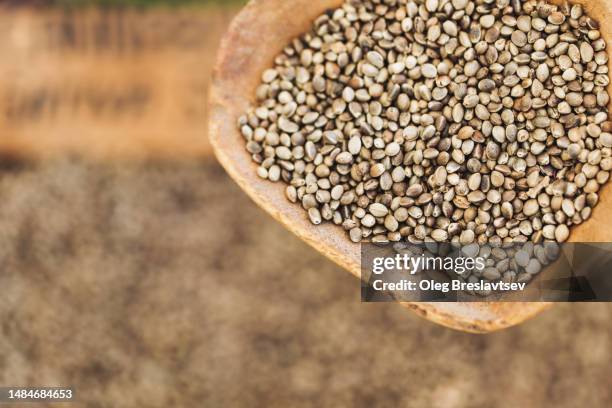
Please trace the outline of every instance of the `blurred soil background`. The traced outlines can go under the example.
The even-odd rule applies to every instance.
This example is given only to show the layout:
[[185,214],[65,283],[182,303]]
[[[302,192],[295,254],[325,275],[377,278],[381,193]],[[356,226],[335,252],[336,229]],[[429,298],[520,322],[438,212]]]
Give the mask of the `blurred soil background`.
[[[250,202],[213,159],[205,139],[205,97],[216,43],[237,5],[223,3],[95,8],[81,4],[38,2],[28,5],[15,1],[0,8],[0,138],[6,149],[33,145],[35,160],[5,155],[0,161],[0,386],[69,386],[75,389],[80,403],[69,406],[98,407],[484,407],[612,407],[612,305],[560,305],[520,327],[485,336],[458,333],[429,323],[393,304],[360,304],[358,282],[291,235]],[[135,157],[143,150],[153,153],[149,158]],[[171,139],[172,151],[163,151]]]

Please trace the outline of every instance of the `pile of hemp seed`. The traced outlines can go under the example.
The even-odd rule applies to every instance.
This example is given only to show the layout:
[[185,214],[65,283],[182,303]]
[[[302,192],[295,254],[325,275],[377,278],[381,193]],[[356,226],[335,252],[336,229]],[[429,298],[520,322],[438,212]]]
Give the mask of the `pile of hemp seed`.
[[287,199],[302,206],[314,225],[329,221],[345,229],[353,242],[452,242],[464,244],[565,242],[572,227],[588,220],[599,199],[598,191],[608,181],[612,167],[612,123],[608,119],[608,54],[597,23],[577,4],[552,5],[543,1],[495,0],[347,0],[342,6],[317,17],[310,32],[292,41],[274,61],[274,67],[265,71],[256,93],[257,105],[239,119],[239,126],[260,178],[287,184]]

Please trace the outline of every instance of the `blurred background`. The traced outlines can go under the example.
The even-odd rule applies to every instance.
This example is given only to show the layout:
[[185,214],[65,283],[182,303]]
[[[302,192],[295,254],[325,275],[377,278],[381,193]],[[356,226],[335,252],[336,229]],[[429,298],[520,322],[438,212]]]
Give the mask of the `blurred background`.
[[522,326],[487,336],[459,333],[431,324],[393,304],[361,304],[359,283],[290,234],[250,202],[215,161],[206,138],[206,96],[216,47],[228,22],[241,5],[238,1],[169,0],[29,1],[0,1],[0,301],[0,386],[73,386],[81,406],[94,407],[345,407],[539,407],[612,406],[612,305],[561,305]]

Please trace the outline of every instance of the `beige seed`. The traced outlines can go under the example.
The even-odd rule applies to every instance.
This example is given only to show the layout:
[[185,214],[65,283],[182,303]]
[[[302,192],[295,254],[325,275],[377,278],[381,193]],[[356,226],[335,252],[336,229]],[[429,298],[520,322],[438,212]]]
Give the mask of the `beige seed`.
[[353,159],[353,155],[351,153],[347,152],[343,152],[337,155],[336,158],[336,162],[340,164],[347,164],[352,163]]
[[522,31],[517,30],[512,33],[511,40],[516,46],[520,48],[524,47],[527,43],[527,38],[526,34]]
[[447,178],[448,173],[445,167],[438,167],[435,172],[434,175],[434,182],[435,186],[441,187],[445,185]]
[[556,226],[554,225],[547,225],[543,227],[543,235],[545,239],[551,240],[555,239],[555,234]]
[[587,42],[582,42],[580,45],[580,53],[582,60],[582,62],[587,63],[591,62],[593,60],[594,56],[594,51],[591,45]]
[[385,65],[385,61],[382,55],[379,53],[375,51],[371,51],[366,54],[366,58],[368,62],[378,69],[382,69]]
[[453,121],[457,123],[461,123],[463,121],[465,112],[463,106],[460,104],[456,104],[453,108],[452,113],[452,117]]
[[567,54],[572,62],[577,64],[581,62],[581,56],[580,49],[574,44],[570,44],[568,50],[567,49]]
[[487,29],[492,27],[493,26],[495,22],[495,18],[493,15],[489,14],[487,15],[485,15],[480,18],[480,23],[482,27],[487,28]]
[[601,133],[599,139],[599,143],[604,147],[608,148],[612,148],[612,134],[610,133],[604,132],[606,133]]
[[501,202],[502,198],[501,193],[497,190],[490,190],[487,194],[487,201],[494,204],[498,204]]
[[375,226],[376,224],[376,220],[374,216],[370,214],[366,214],[361,220],[361,225],[367,228],[371,228]]
[[340,200],[344,192],[344,189],[342,185],[337,185],[333,187],[331,191],[331,199],[336,200]]
[[485,200],[486,198],[485,194],[481,191],[476,191],[470,192],[467,197],[467,198],[469,202],[478,204]]
[[397,231],[399,227],[398,221],[393,217],[394,216],[390,214],[385,217],[384,224],[385,228],[389,231],[393,232]]
[[528,264],[525,268],[526,272],[532,275],[536,275],[537,274],[542,270],[542,266],[538,260],[536,259],[530,259]]
[[498,188],[504,185],[505,179],[504,175],[501,172],[497,171],[492,171],[490,179],[493,186]]
[[468,179],[468,187],[472,190],[478,190],[480,187],[481,181],[481,177],[482,177],[480,173],[473,173]]
[[360,243],[363,237],[362,232],[360,228],[356,227],[356,228],[351,229],[349,233],[351,241],[355,243]]
[[410,18],[405,18],[401,23],[401,27],[404,32],[406,32],[406,33],[411,31],[413,27],[413,20]]
[[557,227],[555,231],[555,238],[558,243],[561,243],[566,242],[569,237],[569,230],[567,226],[568,225],[562,224],[558,226]]
[[537,69],[536,72],[536,77],[537,77],[539,81],[543,82],[543,83],[547,81],[550,74],[550,72],[547,64],[540,64]]
[[464,107],[468,109],[472,109],[475,108],[478,103],[479,103],[480,99],[479,95],[467,95],[464,100],[463,103]]
[[385,171],[386,170],[384,164],[380,163],[378,163],[370,167],[370,176],[374,177],[376,178],[381,176]]
[[575,213],[575,210],[574,205],[572,201],[568,199],[564,199],[562,203],[562,207],[561,207],[564,213],[569,217],[573,217]]
[[587,126],[586,131],[589,136],[596,138],[600,136],[602,132],[600,127],[597,125],[592,123]]
[[310,220],[312,224],[317,225],[321,224],[322,220],[321,214],[318,208],[310,208],[308,211],[308,215]]
[[395,168],[394,168],[391,174],[393,182],[398,183],[400,183],[405,180],[406,176],[406,174],[403,168],[401,167],[397,167]]
[[423,215],[423,211],[418,207],[412,207],[408,209],[408,215],[414,219],[420,219]]
[[501,213],[506,219],[510,219],[512,218],[514,214],[514,210],[512,204],[508,202],[504,202],[501,206]]
[[570,106],[577,107],[581,105],[583,101],[583,97],[582,94],[576,92],[572,92],[567,95],[566,99]]
[[353,155],[357,155],[360,153],[362,146],[361,138],[358,136],[354,136],[350,138],[348,145],[348,151]]
[[403,72],[405,69],[405,65],[404,63],[400,61],[390,65],[389,66],[388,68],[390,73],[396,75],[394,74],[399,74]]
[[281,172],[280,167],[276,165],[273,165],[268,171],[268,179],[271,181],[276,182],[280,180]]
[[400,145],[397,143],[393,142],[393,143],[388,144],[385,149],[385,154],[390,157],[393,157],[400,153]]
[[456,23],[450,20],[448,20],[443,23],[443,28],[445,33],[452,37],[454,37],[457,35],[458,31]]
[[577,77],[577,73],[575,69],[573,68],[569,68],[562,72],[562,77],[566,82],[570,82],[576,80]]
[[434,78],[438,75],[437,70],[435,66],[431,64],[424,64],[421,69],[421,71],[422,75],[426,78]]
[[527,15],[520,15],[517,19],[517,28],[522,31],[525,32],[529,32],[531,29],[532,24],[531,21],[531,17]]
[[610,101],[610,97],[608,93],[604,90],[601,91],[596,94],[596,102],[598,106],[603,107],[607,107]]
[[367,63],[362,65],[362,71],[365,76],[370,77],[374,77],[378,76],[379,71],[380,70],[373,65]]
[[523,208],[523,212],[526,216],[530,217],[533,216],[538,213],[539,209],[539,206],[537,200],[533,199],[526,201]]
[[575,159],[579,156],[582,149],[580,145],[576,143],[573,143],[568,146],[567,150],[568,154],[571,159]]
[[435,12],[437,10],[438,6],[438,0],[426,0],[426,7],[427,11],[431,12]]
[[345,87],[343,91],[342,96],[345,102],[349,103],[354,101],[355,97],[355,92],[352,88],[348,87]]
[[385,205],[378,203],[373,203],[375,204],[371,204],[369,208],[369,212],[375,217],[380,218],[380,217],[384,217],[389,213],[388,209]]
[[423,192],[424,191],[422,185],[418,184],[412,184],[406,191],[406,196],[409,197],[415,198],[420,196]]
[[466,126],[462,128],[461,129],[458,133],[458,135],[459,139],[463,140],[470,139],[474,134],[475,130],[470,126]]
[[284,132],[289,133],[294,133],[298,131],[299,129],[298,125],[290,120],[283,116],[281,116],[278,121],[278,125],[280,129]]
[[461,10],[465,9],[467,5],[469,0],[452,0],[452,4],[455,9],[457,10]]
[[266,69],[262,75],[262,79],[264,83],[270,83],[274,81],[278,76],[278,72],[276,70],[272,69],[268,69],[267,71]]
[[444,242],[448,240],[448,232],[444,230],[440,229],[436,229],[432,231],[431,235],[432,239],[433,239],[438,242]]
[[291,186],[287,186],[286,191],[285,189],[285,194],[288,200],[292,202],[292,203],[296,203],[297,201],[297,189],[293,186],[289,185]]
[[564,23],[565,21],[565,16],[563,13],[559,12],[553,12],[548,17],[548,21],[552,24],[556,25],[560,25]]
[[466,245],[470,244],[474,242],[475,236],[474,231],[469,229],[463,231],[460,236],[460,242],[462,245]]
[[474,61],[467,62],[465,66],[464,67],[464,72],[466,76],[471,77],[475,76],[479,69],[480,69],[480,65],[478,61],[476,60],[472,60]]
[[265,179],[269,178],[268,177],[268,170],[265,168],[260,166],[257,170],[257,174],[260,178]]
[[516,264],[524,268],[528,265],[530,261],[530,257],[529,252],[523,249],[524,250],[517,251],[515,257]]

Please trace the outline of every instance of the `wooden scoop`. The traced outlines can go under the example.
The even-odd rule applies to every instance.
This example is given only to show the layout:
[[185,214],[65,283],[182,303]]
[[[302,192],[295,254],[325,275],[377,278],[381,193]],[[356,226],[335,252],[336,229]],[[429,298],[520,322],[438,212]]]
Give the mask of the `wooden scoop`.
[[[255,100],[255,91],[264,70],[271,67],[274,59],[292,39],[309,30],[314,19],[328,9],[339,7],[343,0],[252,0],[233,21],[222,43],[219,53],[211,90],[210,122],[209,135],[218,159],[231,176],[254,201],[292,232],[355,276],[360,278],[360,246],[351,242],[342,228],[330,224],[313,227],[301,206],[290,203],[284,196],[285,185],[263,181],[256,174],[256,166],[245,149],[245,143],[237,128],[237,120]],[[472,332],[489,332],[509,327],[521,323],[548,308],[551,304],[543,303],[402,303],[407,307],[429,320],[456,329]],[[608,221],[612,203],[608,185],[602,193],[602,199],[588,222],[573,230],[572,239],[577,242],[603,242],[612,241],[612,228]],[[601,29],[605,38],[610,39],[610,26],[606,23],[612,12],[612,0],[579,0],[591,16],[603,23]],[[612,49],[611,43],[608,52]]]

